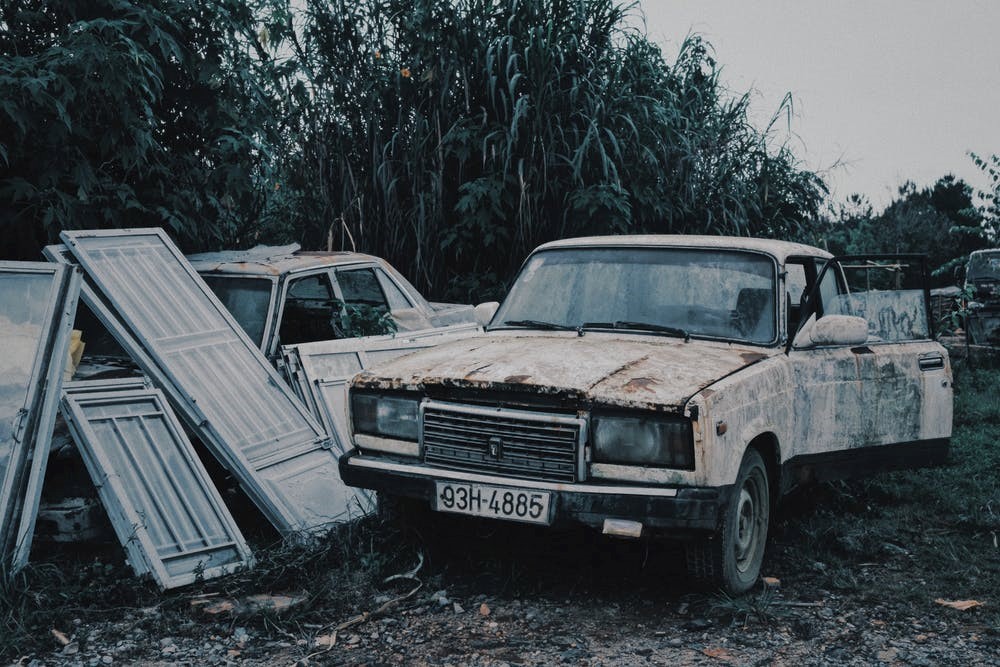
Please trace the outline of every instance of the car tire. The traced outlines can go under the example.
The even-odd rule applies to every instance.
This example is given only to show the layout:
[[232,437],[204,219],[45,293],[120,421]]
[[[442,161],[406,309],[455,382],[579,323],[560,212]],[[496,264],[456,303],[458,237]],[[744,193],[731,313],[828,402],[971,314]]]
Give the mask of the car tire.
[[710,540],[688,545],[686,551],[688,571],[692,576],[734,595],[745,593],[755,585],[759,576],[767,539],[771,498],[767,472],[763,459],[756,449],[748,449],[742,461],[736,482],[723,510],[718,530]]

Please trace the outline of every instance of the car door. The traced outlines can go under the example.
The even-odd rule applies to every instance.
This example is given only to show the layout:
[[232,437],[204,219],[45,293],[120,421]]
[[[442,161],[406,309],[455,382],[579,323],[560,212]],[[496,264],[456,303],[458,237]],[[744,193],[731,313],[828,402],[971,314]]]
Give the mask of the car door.
[[275,331],[266,353],[269,359],[274,359],[279,346],[339,338],[342,337],[335,326],[339,318],[341,304],[336,295],[329,269],[322,269],[290,274],[285,281],[280,292],[280,303],[276,317]]
[[788,358],[792,374],[791,405],[793,438],[785,448],[785,458],[792,461],[801,480],[817,477],[830,455],[847,447],[860,446],[864,441],[864,425],[870,417],[871,406],[865,393],[862,379],[874,373],[874,360],[863,346],[823,345],[804,347],[794,344],[795,333],[830,311],[847,288],[837,270],[821,272],[821,261],[814,258],[800,258],[787,261],[785,280],[789,338]]
[[848,256],[836,262],[847,283],[848,293],[840,298],[839,308],[845,313],[862,317],[868,322],[868,340],[865,346],[873,360],[872,381],[865,377],[869,403],[874,403],[875,408],[865,425],[866,445],[904,444],[950,437],[952,393],[947,353],[940,344],[933,340],[925,266],[922,257],[909,255]]

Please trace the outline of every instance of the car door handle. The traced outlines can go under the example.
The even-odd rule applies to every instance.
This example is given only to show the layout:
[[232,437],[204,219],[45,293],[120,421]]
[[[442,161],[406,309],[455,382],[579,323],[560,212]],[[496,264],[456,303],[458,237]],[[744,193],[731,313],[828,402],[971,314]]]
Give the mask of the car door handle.
[[938,353],[930,353],[919,357],[918,362],[919,369],[922,371],[927,371],[936,370],[944,368],[944,358],[942,354]]

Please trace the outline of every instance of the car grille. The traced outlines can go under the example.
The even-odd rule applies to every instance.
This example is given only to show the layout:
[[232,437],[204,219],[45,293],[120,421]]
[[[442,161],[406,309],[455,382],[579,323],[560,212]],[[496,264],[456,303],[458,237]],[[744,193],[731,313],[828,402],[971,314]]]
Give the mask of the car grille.
[[586,420],[577,417],[547,413],[429,401],[422,405],[422,449],[425,462],[447,468],[507,475],[529,479],[570,482],[576,481]]

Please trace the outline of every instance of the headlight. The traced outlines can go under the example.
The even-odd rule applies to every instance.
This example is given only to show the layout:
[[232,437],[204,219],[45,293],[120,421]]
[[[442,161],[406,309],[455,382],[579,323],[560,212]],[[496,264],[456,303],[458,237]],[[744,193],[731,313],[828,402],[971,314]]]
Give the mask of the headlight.
[[694,459],[691,420],[675,417],[615,415],[593,415],[592,422],[593,461],[603,463],[634,464],[694,470]]
[[419,408],[420,402],[418,398],[368,393],[351,393],[351,409],[354,432],[371,435],[415,441],[419,440]]

